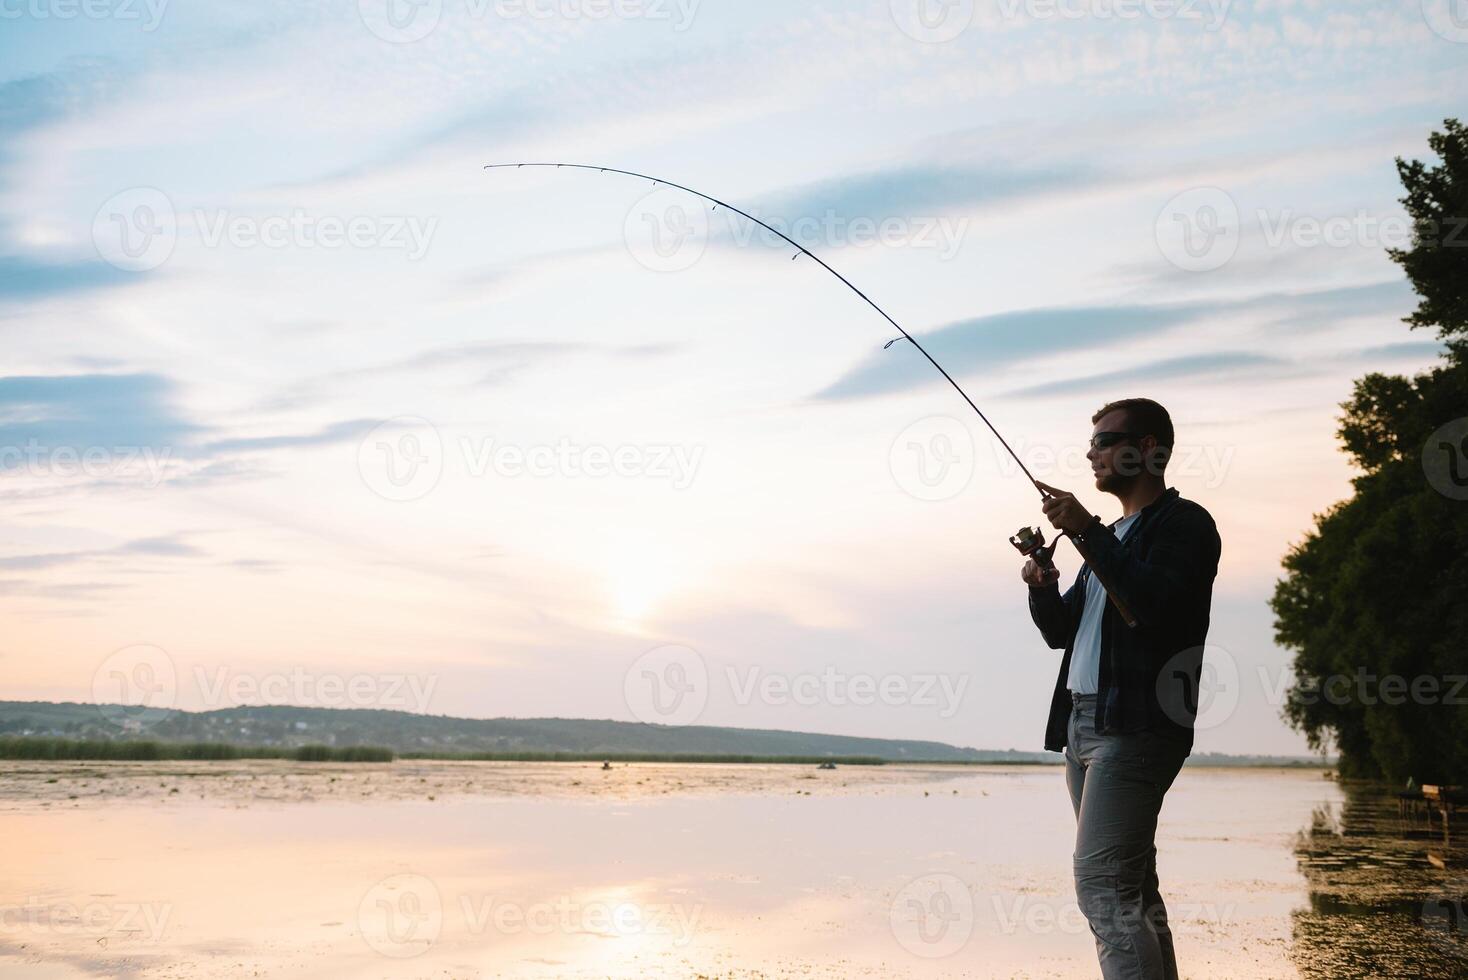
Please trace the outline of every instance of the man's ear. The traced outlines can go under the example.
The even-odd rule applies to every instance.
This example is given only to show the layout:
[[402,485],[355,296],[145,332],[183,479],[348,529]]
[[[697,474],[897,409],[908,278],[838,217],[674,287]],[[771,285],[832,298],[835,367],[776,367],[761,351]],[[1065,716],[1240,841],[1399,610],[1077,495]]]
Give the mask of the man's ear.
[[1154,475],[1162,476],[1171,454],[1171,450],[1159,444],[1155,436],[1148,435],[1142,438],[1141,446],[1148,471]]

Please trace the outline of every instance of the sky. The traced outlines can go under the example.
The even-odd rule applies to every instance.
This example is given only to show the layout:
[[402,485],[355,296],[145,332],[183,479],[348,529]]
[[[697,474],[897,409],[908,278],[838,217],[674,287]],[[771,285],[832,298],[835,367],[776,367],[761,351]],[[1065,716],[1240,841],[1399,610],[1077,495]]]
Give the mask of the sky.
[[1418,158],[1468,86],[1468,14],[1448,1],[920,0],[778,3],[755,0],[382,0],[332,3],[4,0],[0,10],[0,576],[0,698],[105,701],[200,709],[255,703],[392,708],[462,716],[578,717],[781,728],[1039,751],[1058,660],[1031,626],[1009,534],[1040,519],[1037,496],[958,395],[862,300],[778,238],[674,188],[606,172],[483,166],[562,160],[632,170],[692,186],[760,217],[823,257],[922,341],[987,412],[1036,475],[1114,520],[1118,503],[1091,488],[1082,455],[1093,411],[1109,399],[1145,394],[1171,409],[1179,435],[1169,483],[1211,510],[1223,539],[1195,752],[1304,753],[1305,741],[1279,720],[1291,655],[1275,645],[1268,602],[1286,552],[1351,485],[1334,433],[1354,377],[1428,368],[1442,348],[1400,320],[1416,303],[1385,249],[1407,243],[1394,157]]

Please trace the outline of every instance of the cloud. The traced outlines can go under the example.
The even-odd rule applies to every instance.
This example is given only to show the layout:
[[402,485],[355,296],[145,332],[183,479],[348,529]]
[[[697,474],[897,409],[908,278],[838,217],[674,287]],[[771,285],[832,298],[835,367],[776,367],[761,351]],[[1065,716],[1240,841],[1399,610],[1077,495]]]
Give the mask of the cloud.
[[204,553],[176,535],[135,539],[111,548],[0,557],[0,571],[30,571],[120,558],[141,557],[179,558],[198,557]]
[[[1210,308],[1201,304],[1169,306],[1131,306],[1052,308],[1015,311],[958,321],[921,336],[918,340],[953,374],[994,369],[1052,353],[1102,347],[1120,340],[1161,332],[1201,318]],[[914,388],[942,380],[917,352],[900,343],[885,351],[878,351],[813,397],[822,400],[861,398]]]
[[38,445],[45,450],[65,448],[81,453],[90,448],[169,447],[191,440],[200,430],[177,413],[171,404],[176,388],[170,379],[158,374],[136,373],[132,374],[91,374],[52,376],[14,376],[0,378],[0,446]]
[[754,213],[759,217],[777,216],[789,220],[832,212],[847,218],[862,216],[877,219],[889,216],[934,215],[987,203],[1010,204],[1053,191],[1072,191],[1087,187],[1100,179],[1099,175],[1074,167],[1038,169],[985,166],[958,166],[904,165],[814,182],[768,197]]
[[112,287],[136,280],[136,273],[125,272],[100,260],[88,260],[50,263],[40,262],[21,255],[0,256],[0,302],[31,299],[54,295],[72,295],[88,290]]
[[27,132],[77,116],[116,94],[133,71],[104,60],[72,61],[62,70],[12,79],[0,84],[0,164],[8,163],[17,138]]
[[1287,327],[1294,331],[1310,331],[1328,329],[1344,318],[1387,314],[1404,315],[1416,304],[1409,281],[1402,279],[1301,293],[1283,294],[1274,293],[1230,303],[1232,309],[1270,311],[1276,313],[1266,324],[1271,327]]
[[1428,356],[1440,356],[1448,351],[1447,345],[1438,341],[1409,341],[1371,347],[1358,352],[1361,359],[1413,359]]
[[1249,379],[1275,378],[1280,372],[1292,369],[1295,363],[1285,359],[1245,352],[1229,351],[1162,359],[1135,366],[1087,376],[1068,378],[1007,392],[1005,398],[1031,398],[1103,388],[1114,388],[1137,383],[1234,374],[1247,371]]
[[[0,85],[0,191],[9,190],[10,171],[24,137],[34,131],[76,117],[113,96],[131,72],[101,61],[75,62],[64,70],[7,81]],[[46,261],[22,254],[0,254],[0,302],[32,299],[54,295],[73,295],[83,291],[116,286],[127,282],[131,275],[96,258]],[[0,237],[10,237],[8,227],[0,222]]]
[[[166,479],[170,486],[179,487],[257,478],[270,474],[240,455],[317,447],[360,439],[381,420],[356,418],[330,423],[310,431],[227,437],[218,427],[193,423],[175,406],[179,387],[167,376],[147,373],[0,377],[0,472],[27,468],[35,475],[57,477],[84,475],[92,489],[156,486]],[[72,484],[9,491],[5,496],[23,500],[70,491]]]
[[[1300,293],[1271,293],[1230,300],[1199,301],[1180,304],[1149,304],[1021,310],[955,322],[917,338],[954,376],[977,370],[992,370],[1046,355],[1112,347],[1214,316],[1262,313],[1259,329],[1323,330],[1348,317],[1404,312],[1410,308],[1410,290],[1403,279]],[[891,357],[906,345],[898,343],[886,351],[877,351],[813,397],[821,401],[870,397],[941,382],[941,377],[913,350],[904,357]],[[1173,362],[1180,371],[1204,365],[1206,361],[1180,357]],[[1208,354],[1199,358],[1214,358],[1234,355]],[[1019,396],[1039,389],[1022,389]]]
[[[126,73],[100,62],[72,66],[65,70],[0,83],[0,176],[6,176],[24,135],[78,115],[113,94]],[[74,295],[85,290],[110,288],[128,282],[129,274],[94,257],[83,260],[43,261],[30,255],[0,254],[0,302],[22,301],[56,295]],[[9,238],[9,225],[0,221],[0,238]]]
[[317,447],[361,438],[381,421],[374,419],[354,419],[331,424],[311,433],[254,437],[246,437],[218,440],[204,445],[204,452],[210,455],[235,452]]

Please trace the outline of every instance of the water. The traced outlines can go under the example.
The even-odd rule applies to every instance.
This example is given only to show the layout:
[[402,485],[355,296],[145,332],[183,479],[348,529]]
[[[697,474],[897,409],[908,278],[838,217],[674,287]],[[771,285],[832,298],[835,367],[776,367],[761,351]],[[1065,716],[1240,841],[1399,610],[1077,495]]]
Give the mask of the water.
[[[1073,822],[1059,767],[845,767],[832,773],[796,766],[555,765],[440,763],[345,766],[258,763],[8,764],[0,772],[0,968],[8,975],[47,977],[455,977],[832,976],[1095,977],[1094,945],[1074,903],[1069,870]],[[1293,923],[1312,908],[1311,886],[1296,857],[1304,833],[1344,803],[1341,789],[1316,771],[1185,769],[1167,798],[1158,835],[1159,867],[1185,977],[1283,977],[1300,975]]]

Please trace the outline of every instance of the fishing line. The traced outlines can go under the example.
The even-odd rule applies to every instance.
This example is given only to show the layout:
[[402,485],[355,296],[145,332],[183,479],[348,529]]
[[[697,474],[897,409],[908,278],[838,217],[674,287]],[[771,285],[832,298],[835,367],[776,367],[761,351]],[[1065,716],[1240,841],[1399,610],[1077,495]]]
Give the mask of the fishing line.
[[[741,216],[774,234],[797,250],[792,260],[805,254],[867,303],[902,335],[884,344],[885,350],[902,338],[911,343],[959,394],[985,425],[1020,468],[1044,500],[1052,500],[1052,494],[1043,488],[995,426],[952,376],[928,351],[920,342],[866,294],[817,255],[783,232],[755,216],[731,204],[682,184],[645,174],[612,167],[559,162],[524,162],[484,165],[484,170],[536,168],[574,169],[618,174],[650,181],[656,186],[665,185],[710,202],[715,210],[722,207]],[[1026,527],[1008,540],[1023,555],[1032,559],[1043,569],[1053,568],[1053,553],[1061,537],[1069,537],[1081,557],[1090,564],[1089,554],[1083,543],[1064,530],[1048,546],[1040,527]],[[1109,583],[1093,569],[1094,573],[1129,626],[1136,626],[1136,620],[1124,603],[1116,597]]]
[[484,169],[553,168],[568,168],[619,174],[652,181],[654,185],[665,185],[688,193],[741,216],[771,232],[798,250],[795,258],[802,254],[806,255],[839,280],[869,305],[900,333],[901,337],[888,341],[883,348],[888,349],[901,338],[910,342],[960,395],[1014,460],[1042,497],[1048,499],[1049,495],[1039,484],[1020,458],[984,413],[948,372],[927,350],[921,343],[865,293],[813,252],[768,223],[731,204],[681,184],[644,174],[610,167],[568,163],[527,162],[521,163],[485,165]]

